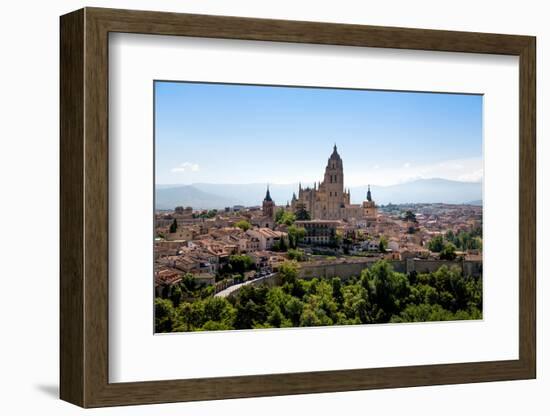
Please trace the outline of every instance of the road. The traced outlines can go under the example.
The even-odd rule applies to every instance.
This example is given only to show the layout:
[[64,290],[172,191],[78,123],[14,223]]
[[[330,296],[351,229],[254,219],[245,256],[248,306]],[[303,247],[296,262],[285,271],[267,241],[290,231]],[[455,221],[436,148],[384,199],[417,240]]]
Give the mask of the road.
[[230,286],[214,295],[214,297],[227,297],[234,292],[237,291],[242,287],[253,283],[255,284],[274,276],[277,273],[272,273],[265,276],[251,280],[241,283]]

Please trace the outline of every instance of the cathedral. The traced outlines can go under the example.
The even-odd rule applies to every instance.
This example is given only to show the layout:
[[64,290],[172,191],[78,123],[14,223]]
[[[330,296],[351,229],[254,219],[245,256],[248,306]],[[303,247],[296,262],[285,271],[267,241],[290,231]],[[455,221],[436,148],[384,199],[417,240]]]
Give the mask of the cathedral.
[[350,204],[350,191],[344,188],[344,180],[343,163],[341,158],[337,151],[336,145],[334,145],[333,151],[326,166],[323,181],[319,183],[315,182],[313,188],[309,187],[303,188],[300,183],[298,197],[294,193],[291,204],[291,209],[295,212],[299,209],[304,209],[308,211],[312,220],[364,220],[362,219],[373,220],[376,218],[376,207],[371,195],[370,186],[367,193],[366,200],[361,204]]

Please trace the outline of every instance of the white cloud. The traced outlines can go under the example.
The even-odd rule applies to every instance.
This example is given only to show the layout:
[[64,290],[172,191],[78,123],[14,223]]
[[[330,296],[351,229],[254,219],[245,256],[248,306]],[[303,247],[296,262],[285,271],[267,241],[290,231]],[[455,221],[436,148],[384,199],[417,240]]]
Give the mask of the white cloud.
[[472,182],[478,182],[482,180],[483,176],[483,169],[479,169],[469,173],[465,173],[461,175],[457,176],[459,181]]
[[346,186],[353,186],[364,185],[369,183],[379,185],[389,185],[408,182],[419,179],[441,178],[444,179],[468,182],[478,182],[482,180],[483,176],[483,164],[481,158],[470,158],[468,159],[457,159],[421,165],[412,164],[408,162],[396,167],[383,166],[379,169],[370,169],[354,172],[345,173]]
[[172,168],[171,171],[173,173],[194,172],[200,171],[199,170],[199,165],[196,163],[186,162],[182,163],[176,167]]

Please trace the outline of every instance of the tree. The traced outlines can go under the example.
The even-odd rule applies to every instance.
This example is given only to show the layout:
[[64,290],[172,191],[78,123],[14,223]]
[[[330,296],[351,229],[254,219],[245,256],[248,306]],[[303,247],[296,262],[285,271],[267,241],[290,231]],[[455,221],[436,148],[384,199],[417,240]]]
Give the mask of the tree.
[[231,255],[229,259],[229,263],[231,266],[231,270],[236,273],[244,274],[244,272],[250,269],[254,263],[253,259],[249,256],[245,254],[238,255]]
[[282,208],[280,208],[276,211],[275,216],[275,221],[280,224],[283,216],[285,214],[285,210]]
[[155,332],[171,332],[173,328],[175,313],[173,305],[171,301],[167,299],[156,298],[154,306],[155,316]]
[[303,251],[299,249],[295,249],[289,248],[287,252],[288,257],[290,260],[294,260],[299,261],[297,262],[303,261],[305,256]]
[[472,241],[473,245],[471,248],[481,250],[482,248],[482,239],[479,237],[474,237]]
[[387,249],[388,243],[387,239],[383,236],[381,236],[379,242],[379,251],[383,253],[385,253]]
[[209,331],[222,330],[230,330],[235,329],[230,325],[229,324],[222,322],[208,321],[202,326],[201,330]]
[[243,231],[245,231],[245,232],[251,228],[251,224],[247,221],[245,220],[241,220],[236,223],[235,222],[235,226],[239,228]]
[[454,317],[452,312],[446,310],[439,304],[432,305],[424,304],[419,305],[408,305],[405,309],[399,316],[394,316],[391,318],[391,322],[416,322],[439,321],[445,321],[452,320]]
[[292,225],[288,227],[288,231],[289,243],[290,248],[296,248],[301,241],[302,241],[306,234],[306,232],[305,228],[296,226],[297,225]]
[[296,220],[304,221],[308,221],[311,220],[311,216],[309,212],[305,209],[305,204],[301,203],[298,203],[296,207],[296,213],[295,211]]
[[303,302],[296,297],[291,297],[286,303],[284,309],[285,309],[285,313],[289,318],[294,326],[299,326],[302,313],[304,306]]
[[412,211],[408,210],[407,210],[404,215],[404,220],[408,222],[417,222],[416,216]]
[[290,226],[295,222],[296,218],[294,214],[290,212],[284,211],[277,222],[279,224]]
[[445,260],[455,260],[457,256],[456,252],[456,248],[454,244],[450,243],[446,243],[440,253],[440,259]]
[[294,284],[298,276],[298,272],[299,268],[297,261],[285,261],[279,266],[278,271],[279,275],[282,279],[283,283]]
[[452,243],[456,245],[458,244],[458,240],[453,231],[452,230],[448,230],[445,234],[445,240]]
[[332,232],[329,239],[329,246],[333,247],[334,248],[339,248],[341,245],[343,241],[343,236],[342,231],[338,230]]
[[170,226],[169,231],[171,233],[175,233],[177,231],[178,223],[177,225],[177,221],[174,217],[173,221]]
[[169,297],[172,302],[174,307],[178,307],[181,302],[183,298],[183,293],[182,289],[180,285],[174,285],[170,287],[170,292]]
[[428,244],[428,247],[430,251],[438,253],[442,251],[444,246],[444,241],[442,235],[435,236],[437,237],[432,238]]
[[232,326],[235,315],[235,311],[236,312],[231,304],[226,298],[220,297],[211,297],[204,300],[204,310],[203,321],[207,322],[210,321],[223,323],[230,327]]
[[321,326],[322,324],[321,320],[313,310],[309,307],[303,309],[303,311],[300,320],[300,326],[304,327]]
[[194,319],[192,313],[193,307],[191,303],[185,302],[180,304],[178,308],[176,313],[178,320],[179,324],[176,330],[179,331],[190,331],[194,329],[193,323]]
[[273,251],[275,251],[286,252],[288,247],[287,248],[286,239],[283,237],[282,236],[279,240],[274,243],[272,247]]
[[182,278],[180,285],[184,288],[190,293],[194,292],[197,288],[197,282],[194,276],[190,273],[186,273]]
[[268,314],[266,302],[267,300],[267,287],[262,287],[254,288],[253,286],[249,285],[241,288],[237,297],[235,306],[236,310],[234,325],[235,329],[250,329],[259,324],[263,324],[267,320]]
[[410,292],[410,286],[409,281],[406,275],[394,271],[390,263],[386,259],[375,263],[370,269],[366,269],[362,272],[361,279],[362,286],[366,287],[368,297],[373,303],[372,312],[373,317],[376,322],[388,322],[389,318],[396,313],[403,307],[409,296]]
[[332,295],[337,304],[341,306],[344,302],[344,298],[342,290],[342,283],[340,278],[338,277],[334,277],[331,282],[332,288]]
[[279,306],[274,306],[270,311],[267,320],[271,326],[276,327],[280,327],[284,324],[285,318]]

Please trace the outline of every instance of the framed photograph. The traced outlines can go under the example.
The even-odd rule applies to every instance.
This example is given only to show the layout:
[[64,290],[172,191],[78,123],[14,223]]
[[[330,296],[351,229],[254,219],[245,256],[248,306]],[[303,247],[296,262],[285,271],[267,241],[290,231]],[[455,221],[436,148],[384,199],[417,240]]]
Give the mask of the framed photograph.
[[91,8],[84,8],[61,17],[61,399],[85,407],[93,407],[525,379],[536,378],[535,287],[536,218],[535,135],[535,37]]

